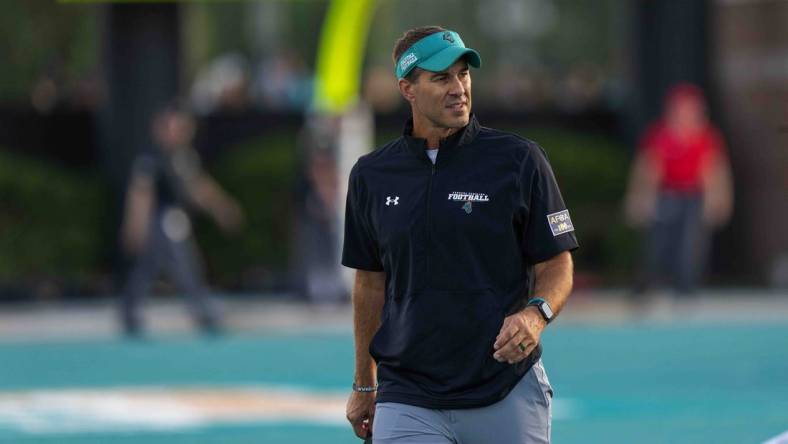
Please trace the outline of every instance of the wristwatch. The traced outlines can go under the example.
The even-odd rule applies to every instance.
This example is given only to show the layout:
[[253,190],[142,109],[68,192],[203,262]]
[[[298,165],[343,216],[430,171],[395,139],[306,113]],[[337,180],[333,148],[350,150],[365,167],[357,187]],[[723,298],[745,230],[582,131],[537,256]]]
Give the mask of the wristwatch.
[[542,316],[548,324],[553,320],[555,316],[549,304],[542,298],[533,298],[528,301],[527,306],[536,306]]

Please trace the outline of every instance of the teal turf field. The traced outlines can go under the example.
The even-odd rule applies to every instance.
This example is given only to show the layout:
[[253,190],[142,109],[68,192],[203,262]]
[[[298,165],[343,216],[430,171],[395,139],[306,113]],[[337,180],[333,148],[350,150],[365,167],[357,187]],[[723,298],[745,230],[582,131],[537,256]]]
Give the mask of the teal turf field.
[[[342,407],[352,373],[352,338],[349,332],[317,332],[307,334],[249,333],[212,338],[161,338],[142,341],[105,340],[0,342],[0,443],[102,444],[107,443],[220,443],[224,444],[263,443],[359,443],[342,421]],[[688,325],[627,323],[611,326],[554,325],[543,337],[546,349],[543,359],[556,394],[552,440],[557,443],[759,443],[788,430],[788,324],[773,322],[756,326],[741,323]],[[287,415],[264,400],[272,393],[306,400]],[[185,416],[176,416],[166,402],[171,393],[186,393]],[[208,413],[196,414],[189,406],[200,405],[200,389],[212,389]],[[260,410],[254,418],[244,417],[234,400]],[[329,412],[324,416],[310,415],[312,398]],[[156,400],[134,394],[154,389],[165,393]],[[215,403],[228,405],[229,412],[214,409]],[[139,414],[139,420],[123,421]]]

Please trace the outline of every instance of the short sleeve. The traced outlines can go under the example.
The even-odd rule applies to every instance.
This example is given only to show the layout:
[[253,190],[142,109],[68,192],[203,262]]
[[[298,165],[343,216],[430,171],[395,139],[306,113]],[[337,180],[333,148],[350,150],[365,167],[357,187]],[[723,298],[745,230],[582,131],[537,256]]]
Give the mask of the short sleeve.
[[132,164],[131,171],[132,176],[137,177],[145,177],[152,178],[156,176],[159,172],[160,165],[156,158],[150,154],[141,154],[135,158]]
[[664,149],[664,125],[660,122],[650,125],[639,140],[638,148],[638,152],[647,154],[654,159],[658,159],[662,157],[661,151]]
[[526,221],[525,232],[522,238],[524,255],[529,263],[533,264],[545,261],[564,251],[572,251],[578,248],[578,244],[574,231],[574,226],[569,212],[564,202],[552,169],[543,150],[538,147],[533,147],[524,162],[521,173],[521,183],[522,203],[526,213]]
[[708,139],[708,147],[709,155],[714,158],[719,157],[726,157],[725,145],[724,140],[720,131],[716,128],[710,127],[708,131],[709,132]]
[[182,180],[189,182],[198,178],[201,173],[201,160],[198,153],[192,149],[184,149],[176,153],[172,158],[172,167],[176,175]]
[[352,268],[371,271],[384,271],[380,258],[378,243],[369,222],[368,211],[368,204],[362,178],[359,172],[358,163],[352,169],[349,180],[346,204],[343,248],[342,255],[342,265]]

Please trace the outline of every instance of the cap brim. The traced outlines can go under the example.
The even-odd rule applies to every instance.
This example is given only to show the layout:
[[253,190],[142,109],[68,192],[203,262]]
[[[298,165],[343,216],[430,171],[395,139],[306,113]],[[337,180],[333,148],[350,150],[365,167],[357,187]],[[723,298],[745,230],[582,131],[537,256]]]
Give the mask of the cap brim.
[[482,65],[480,56],[475,50],[468,48],[456,46],[450,46],[438,52],[427,59],[416,64],[419,68],[434,72],[438,72],[446,70],[460,58],[465,57],[471,67],[478,68]]

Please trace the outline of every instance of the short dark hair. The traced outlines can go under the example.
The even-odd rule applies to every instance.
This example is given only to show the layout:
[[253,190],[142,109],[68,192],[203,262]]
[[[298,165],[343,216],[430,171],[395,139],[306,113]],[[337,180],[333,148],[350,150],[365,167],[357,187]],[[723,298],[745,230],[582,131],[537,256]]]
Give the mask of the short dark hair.
[[[445,28],[433,25],[434,26],[425,26],[413,28],[406,31],[395,43],[392,55],[395,67],[400,58],[413,44],[426,37],[435,33],[447,31]],[[404,78],[409,81],[412,82],[416,80],[421,69],[415,66]]]

